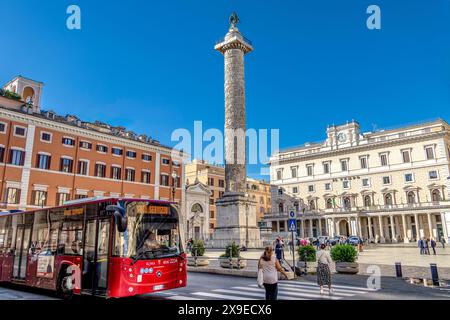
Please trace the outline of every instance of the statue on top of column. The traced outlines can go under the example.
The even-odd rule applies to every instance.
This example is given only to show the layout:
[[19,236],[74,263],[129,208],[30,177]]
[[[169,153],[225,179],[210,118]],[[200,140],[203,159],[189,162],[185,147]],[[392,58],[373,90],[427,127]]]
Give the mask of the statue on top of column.
[[240,21],[238,16],[236,12],[233,12],[229,18],[230,29],[234,29],[237,28],[237,25]]

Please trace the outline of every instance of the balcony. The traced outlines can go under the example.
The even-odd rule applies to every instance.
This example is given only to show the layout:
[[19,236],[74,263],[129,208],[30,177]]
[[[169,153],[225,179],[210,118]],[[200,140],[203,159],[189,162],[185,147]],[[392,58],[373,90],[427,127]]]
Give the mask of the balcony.
[[[243,36],[242,37],[242,38],[245,42],[251,46],[253,46],[252,41]],[[225,37],[222,38],[216,41],[216,45],[217,45],[225,41]]]

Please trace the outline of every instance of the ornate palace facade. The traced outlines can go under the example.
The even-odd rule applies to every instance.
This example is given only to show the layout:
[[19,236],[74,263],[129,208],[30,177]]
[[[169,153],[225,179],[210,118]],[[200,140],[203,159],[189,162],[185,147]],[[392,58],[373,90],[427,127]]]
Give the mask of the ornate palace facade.
[[121,127],[114,127],[101,122],[85,122],[73,115],[61,116],[52,111],[41,111],[42,83],[18,76],[6,84],[0,91],[0,203],[1,209],[17,209],[22,210],[61,205],[66,201],[88,197],[101,196],[146,198],[172,200],[181,203],[184,199],[184,166],[182,157],[173,156],[172,149],[145,135],[138,135]]
[[450,148],[450,126],[444,119],[390,130],[379,130],[375,132],[361,133],[359,125],[356,121],[338,126],[327,127],[327,139],[321,143],[308,143],[301,147],[283,151],[271,157],[271,183],[277,186],[272,188],[272,212],[266,219],[275,234],[287,234],[288,212],[293,211],[297,212],[299,236],[306,237],[345,235],[357,235],[375,242],[407,242],[414,241],[420,237],[448,238],[450,230],[449,172]]

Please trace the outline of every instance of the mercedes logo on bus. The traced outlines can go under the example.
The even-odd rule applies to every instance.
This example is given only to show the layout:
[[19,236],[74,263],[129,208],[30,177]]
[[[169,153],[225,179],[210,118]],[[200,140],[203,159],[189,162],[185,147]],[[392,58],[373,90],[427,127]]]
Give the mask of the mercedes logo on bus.
[[162,273],[161,271],[157,271],[156,275],[158,276],[156,277],[161,277]]

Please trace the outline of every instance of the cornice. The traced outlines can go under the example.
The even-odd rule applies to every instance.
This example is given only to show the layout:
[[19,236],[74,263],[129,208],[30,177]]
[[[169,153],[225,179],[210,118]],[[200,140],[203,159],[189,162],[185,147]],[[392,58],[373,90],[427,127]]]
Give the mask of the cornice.
[[[65,124],[47,119],[38,117],[31,115],[9,110],[4,108],[0,108],[0,117],[2,117],[12,121],[22,122],[53,130],[75,135],[88,139],[92,139],[110,143],[120,146],[132,147],[147,151],[154,152],[166,155],[171,155],[173,149],[167,147],[151,145],[140,142],[118,137],[95,131]],[[182,160],[181,157],[176,159]]]
[[310,154],[295,156],[289,159],[276,159],[270,162],[270,166],[277,164],[277,165],[293,163],[309,160],[318,159],[325,157],[330,157],[334,156],[345,155],[363,151],[376,149],[385,146],[395,146],[402,145],[407,143],[430,140],[431,139],[443,137],[449,133],[446,131],[442,131],[438,132],[435,132],[414,136],[405,137],[393,140],[374,142],[366,144],[355,146],[350,147],[343,149],[339,149],[331,150]]

